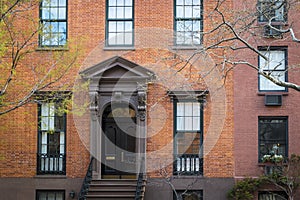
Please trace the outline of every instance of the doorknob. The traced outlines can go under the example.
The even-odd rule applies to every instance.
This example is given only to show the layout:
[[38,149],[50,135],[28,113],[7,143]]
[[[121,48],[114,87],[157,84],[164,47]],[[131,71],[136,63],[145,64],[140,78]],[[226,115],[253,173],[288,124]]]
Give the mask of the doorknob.
[[121,162],[124,162],[124,152],[121,152]]

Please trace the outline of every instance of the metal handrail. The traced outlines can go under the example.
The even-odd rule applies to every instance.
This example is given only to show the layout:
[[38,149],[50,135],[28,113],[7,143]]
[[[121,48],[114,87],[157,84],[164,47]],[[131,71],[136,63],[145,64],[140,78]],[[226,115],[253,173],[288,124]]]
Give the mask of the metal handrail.
[[93,167],[94,157],[92,157],[89,164],[87,172],[82,185],[81,188],[81,189],[78,196],[78,200],[84,200],[87,198],[85,197],[89,189],[90,184],[92,180],[92,173]]
[[142,157],[140,165],[140,171],[139,171],[137,183],[135,196],[135,200],[140,200],[142,197],[143,182],[144,178],[144,157]]

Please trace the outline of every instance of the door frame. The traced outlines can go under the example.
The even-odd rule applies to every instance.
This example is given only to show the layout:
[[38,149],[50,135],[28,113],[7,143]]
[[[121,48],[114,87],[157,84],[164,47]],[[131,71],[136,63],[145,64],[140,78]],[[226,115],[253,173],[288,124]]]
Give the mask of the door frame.
[[151,71],[130,61],[118,56],[115,56],[80,72],[81,77],[85,80],[89,81],[90,111],[90,143],[89,148],[91,156],[96,158],[97,161],[93,175],[93,178],[101,179],[101,143],[103,131],[102,128],[102,118],[103,112],[107,105],[115,103],[126,103],[132,106],[134,110],[136,110],[136,156],[136,167],[137,171],[142,168],[144,173],[146,169],[146,129],[147,122],[146,113],[146,102],[148,82],[152,82],[155,78],[155,74]]

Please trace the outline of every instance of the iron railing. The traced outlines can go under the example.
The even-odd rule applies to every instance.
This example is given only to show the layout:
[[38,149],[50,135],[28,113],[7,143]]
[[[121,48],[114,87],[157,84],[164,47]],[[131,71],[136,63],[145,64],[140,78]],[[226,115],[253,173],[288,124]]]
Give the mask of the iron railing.
[[50,154],[38,153],[37,156],[37,174],[66,174],[66,155],[64,154]]
[[90,184],[92,180],[92,174],[94,159],[95,161],[94,157],[92,157],[89,164],[87,172],[82,185],[81,188],[81,189],[78,195],[78,200],[84,200],[87,198],[85,197],[88,192]]
[[135,196],[135,200],[139,200],[142,199],[143,188],[144,176],[144,166],[145,160],[144,162],[144,157],[142,157],[140,165],[140,170],[138,175],[137,184]]
[[181,175],[203,175],[203,158],[202,158],[197,154],[185,154],[183,155],[175,155],[174,166],[174,174]]

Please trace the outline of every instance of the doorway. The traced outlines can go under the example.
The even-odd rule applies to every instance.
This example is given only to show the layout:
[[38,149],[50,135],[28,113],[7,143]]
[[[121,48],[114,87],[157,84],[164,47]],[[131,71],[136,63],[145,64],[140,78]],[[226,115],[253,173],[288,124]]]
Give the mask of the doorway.
[[102,117],[102,131],[103,129],[101,150],[102,154],[102,165],[101,169],[102,173],[102,178],[109,179],[122,179],[135,178],[136,176],[136,134],[136,113],[134,109],[127,104],[111,104],[105,108]]

